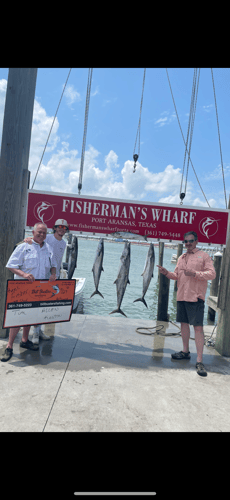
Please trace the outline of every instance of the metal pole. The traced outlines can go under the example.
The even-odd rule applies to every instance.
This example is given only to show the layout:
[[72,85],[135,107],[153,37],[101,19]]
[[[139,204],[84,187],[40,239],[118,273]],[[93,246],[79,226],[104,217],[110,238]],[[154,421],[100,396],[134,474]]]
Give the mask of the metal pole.
[[35,92],[37,73],[37,68],[10,68],[8,78],[4,115],[0,163],[0,225],[1,229],[0,234],[0,281],[1,285],[0,294],[0,337],[5,338],[8,333],[6,329],[2,329],[2,324],[4,315],[5,299],[5,295],[7,279],[12,279],[12,273],[5,268],[6,263],[10,256],[18,240],[23,239],[23,229],[18,230],[19,224],[24,217],[25,205],[21,195],[23,180],[27,177],[23,175],[23,169],[28,170],[29,155],[33,113]]

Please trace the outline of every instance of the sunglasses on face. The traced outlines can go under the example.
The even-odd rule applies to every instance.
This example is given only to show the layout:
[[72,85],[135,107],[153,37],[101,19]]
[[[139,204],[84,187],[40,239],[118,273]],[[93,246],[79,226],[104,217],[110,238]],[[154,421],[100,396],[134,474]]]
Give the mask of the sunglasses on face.
[[62,225],[57,225],[59,226],[55,226],[55,227],[67,230],[68,228],[66,226]]
[[192,243],[197,240],[194,239],[188,240],[185,239],[184,241],[185,245],[187,243]]

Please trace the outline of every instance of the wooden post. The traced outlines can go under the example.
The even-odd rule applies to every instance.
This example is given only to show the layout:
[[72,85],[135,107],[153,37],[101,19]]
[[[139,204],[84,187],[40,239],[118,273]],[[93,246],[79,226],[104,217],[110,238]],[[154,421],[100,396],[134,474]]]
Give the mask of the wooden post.
[[[214,262],[213,262],[216,273],[216,278],[212,280],[210,290],[210,294],[211,298],[213,296],[217,297],[218,295],[218,291],[220,274],[222,255],[220,252],[217,252],[214,256]],[[216,313],[214,309],[209,306],[208,309],[208,316],[207,316],[210,321],[214,321],[215,319],[215,315]]]
[[[183,243],[179,243],[178,245],[177,254],[177,262],[179,258],[182,255],[183,251]],[[174,285],[174,292],[177,292],[177,280],[175,280]]]
[[[160,273],[159,274],[159,286],[158,303],[157,320],[160,321],[168,321],[168,311],[169,289],[170,281],[167,277]],[[164,244],[163,242],[159,242],[159,265],[163,267],[163,260]]]
[[[163,260],[164,246],[164,242],[160,242],[159,240],[159,263],[158,261],[159,266],[163,266]],[[160,274],[161,276],[159,269],[158,270],[158,282],[160,279]]]
[[2,328],[5,302],[5,294],[7,279],[12,279],[12,273],[5,268],[7,262],[17,242],[23,239],[23,233],[22,224],[20,231],[18,229],[19,225],[19,221],[23,219],[22,212],[24,213],[24,202],[21,197],[23,173],[23,169],[28,170],[28,166],[34,102],[37,72],[37,68],[10,68],[8,78],[3,125],[0,168],[0,271],[0,337],[4,338],[7,337],[8,331]]

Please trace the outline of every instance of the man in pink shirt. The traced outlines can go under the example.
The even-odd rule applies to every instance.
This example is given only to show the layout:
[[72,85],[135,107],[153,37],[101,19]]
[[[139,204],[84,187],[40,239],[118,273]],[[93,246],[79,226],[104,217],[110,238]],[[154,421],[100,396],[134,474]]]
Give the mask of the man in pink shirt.
[[207,281],[215,278],[216,274],[210,256],[205,252],[196,248],[198,241],[196,232],[190,231],[184,235],[184,241],[187,252],[179,257],[175,270],[172,272],[167,271],[164,267],[158,266],[161,273],[170,279],[177,280],[178,291],[177,292],[177,316],[176,320],[181,323],[181,331],[183,346],[183,351],[172,354],[171,357],[178,360],[185,359],[190,359],[189,343],[190,331],[189,325],[193,325],[195,332],[195,340],[197,352],[197,361],[196,365],[197,373],[202,376],[208,376],[202,361],[204,341],[203,325],[205,295],[207,288]]

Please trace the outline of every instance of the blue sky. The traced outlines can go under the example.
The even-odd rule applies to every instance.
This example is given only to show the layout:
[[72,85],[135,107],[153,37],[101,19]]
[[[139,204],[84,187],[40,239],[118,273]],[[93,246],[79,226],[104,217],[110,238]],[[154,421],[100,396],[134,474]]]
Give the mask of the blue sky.
[[[133,174],[133,152],[138,123],[144,68],[94,68],[93,72],[87,134],[82,195],[89,195],[177,204],[180,200],[179,195],[185,148],[176,116],[168,82],[165,68],[147,68],[146,73],[141,125],[141,147],[136,172]],[[70,75],[47,148],[33,189],[77,194],[83,133],[88,68],[73,68]],[[210,68],[201,68],[195,121],[191,154],[191,158],[199,180],[211,207],[225,208],[221,163],[212,80]],[[31,187],[68,73],[70,68],[39,68],[37,78],[29,166],[31,173]],[[230,193],[230,68],[213,68],[215,84],[227,196],[227,201]],[[183,132],[186,138],[187,132],[194,68],[169,68],[168,71]],[[190,165],[188,176],[187,192],[184,205],[207,206]],[[0,139],[2,135],[2,129],[8,69],[3,67],[0,71]]]

